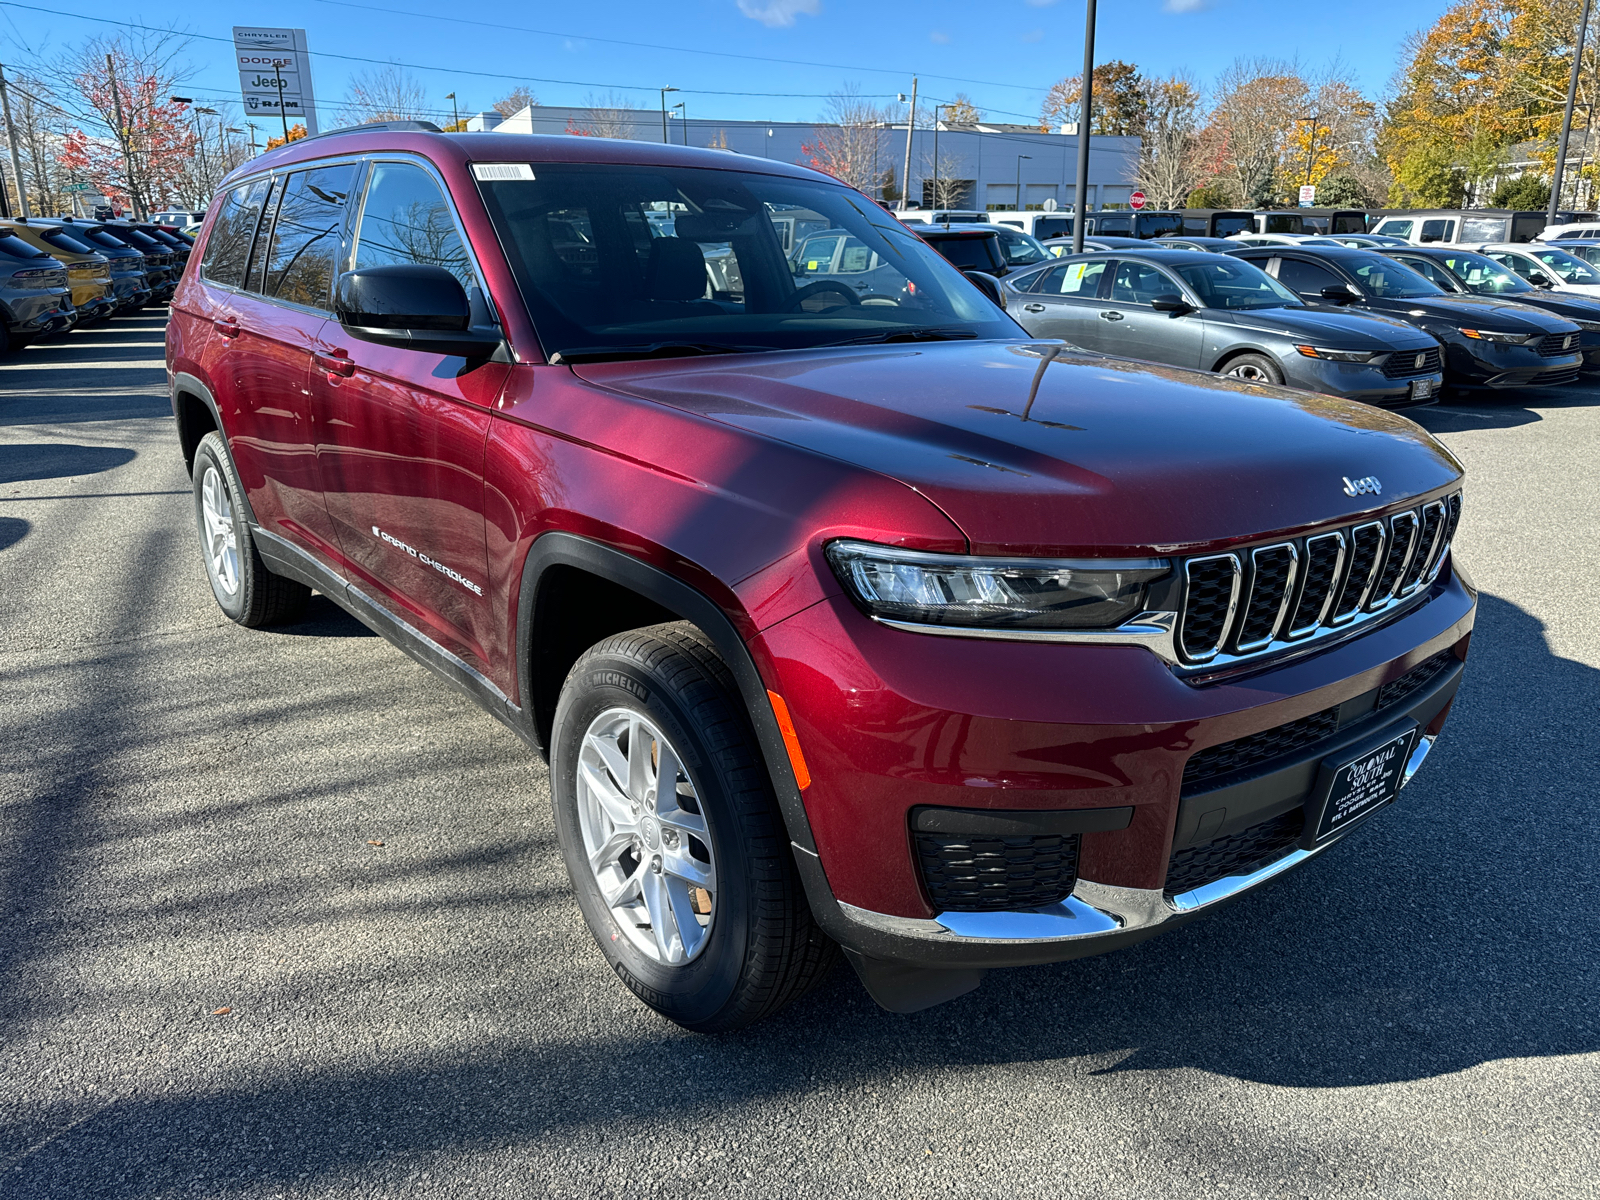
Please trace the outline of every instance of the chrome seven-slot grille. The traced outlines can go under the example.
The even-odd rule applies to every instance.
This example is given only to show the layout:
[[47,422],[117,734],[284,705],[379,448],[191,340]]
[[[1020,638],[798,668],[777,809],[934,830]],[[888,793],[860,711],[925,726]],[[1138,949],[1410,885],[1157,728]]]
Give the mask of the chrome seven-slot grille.
[[1327,532],[1225,554],[1192,558],[1183,563],[1184,591],[1178,635],[1178,647],[1186,663],[1202,664],[1264,653],[1361,622],[1398,605],[1432,581],[1438,571],[1459,523],[1462,499],[1459,492],[1443,500]]
[[1382,373],[1389,378],[1398,378],[1435,373],[1442,369],[1441,351],[1437,346],[1424,351],[1402,351],[1389,354],[1382,367]]

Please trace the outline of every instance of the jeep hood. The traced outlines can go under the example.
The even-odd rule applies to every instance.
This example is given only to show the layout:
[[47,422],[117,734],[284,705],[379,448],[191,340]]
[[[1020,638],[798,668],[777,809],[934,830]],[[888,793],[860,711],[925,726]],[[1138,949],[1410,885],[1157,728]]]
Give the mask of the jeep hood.
[[[1446,486],[1461,476],[1461,467],[1440,444],[1412,422],[1379,409],[1315,394],[1254,385],[1195,371],[1091,355],[1056,344],[983,341],[847,348],[579,366],[574,370],[590,383],[689,411],[892,477],[924,495],[959,525],[976,553],[1168,554],[1333,522]],[[1378,478],[1383,494],[1353,499],[1345,493],[1345,479]]]

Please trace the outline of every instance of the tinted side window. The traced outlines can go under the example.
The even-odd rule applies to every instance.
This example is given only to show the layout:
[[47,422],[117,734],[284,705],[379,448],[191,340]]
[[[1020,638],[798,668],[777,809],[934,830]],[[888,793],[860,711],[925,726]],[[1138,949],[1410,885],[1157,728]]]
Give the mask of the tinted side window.
[[1454,221],[1439,219],[1437,220],[1427,220],[1423,222],[1419,237],[1420,242],[1425,243],[1440,241],[1449,241],[1453,236],[1455,225]]
[[58,228],[39,229],[39,236],[49,244],[67,252],[81,254],[94,254],[98,253],[95,247],[79,240]]
[[442,266],[456,276],[465,289],[477,286],[467,252],[457,232],[452,209],[434,179],[425,170],[410,164],[380,162],[374,166],[362,213],[353,265],[354,269],[391,264],[421,264]]
[[1158,295],[1182,292],[1174,282],[1155,267],[1137,262],[1123,262],[1118,265],[1113,281],[1110,299],[1116,303],[1147,305]]
[[263,294],[315,308],[330,309],[332,283],[341,245],[345,206],[356,169],[352,163],[295,172],[286,178],[273,227],[271,247],[265,262]]
[[1285,258],[1280,261],[1277,277],[1280,283],[1302,296],[1320,299],[1323,288],[1338,285],[1344,282],[1330,271],[1318,265],[1301,260]]
[[202,276],[213,282],[235,286],[241,286],[268,181],[262,179],[238,186],[223,198],[211,232],[202,266]]
[[1396,260],[1409,267],[1447,291],[1456,291],[1456,284],[1449,274],[1429,259],[1409,256],[1396,256]]
[[1392,219],[1382,222],[1374,232],[1388,236],[1403,238],[1409,238],[1415,223],[1410,220]]
[[1069,263],[1046,272],[1043,279],[1035,290],[1042,293],[1065,295],[1091,299],[1097,295],[1102,274],[1107,264],[1106,259]]

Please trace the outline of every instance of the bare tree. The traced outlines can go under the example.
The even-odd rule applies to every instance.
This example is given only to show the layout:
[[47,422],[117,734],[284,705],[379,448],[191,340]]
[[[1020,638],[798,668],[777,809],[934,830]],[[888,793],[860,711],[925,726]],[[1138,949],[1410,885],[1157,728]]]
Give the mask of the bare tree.
[[1188,194],[1202,178],[1198,141],[1200,93],[1192,78],[1180,72],[1165,79],[1143,80],[1145,125],[1134,181],[1156,209],[1184,208]]
[[493,103],[492,109],[503,117],[510,117],[527,107],[538,104],[538,98],[527,86],[519,85],[508,94]]
[[343,104],[346,120],[353,124],[382,121],[425,120],[431,113],[426,88],[413,74],[398,66],[389,65],[362,71],[353,76],[347,88]]
[[881,131],[889,124],[886,112],[860,95],[856,85],[848,85],[845,89],[830,95],[814,144],[802,145],[802,153],[806,155],[806,164],[833,176],[850,186],[869,193],[879,184],[883,168],[880,151]]
[[1275,202],[1283,185],[1284,156],[1300,120],[1307,119],[1311,90],[1296,64],[1270,59],[1237,60],[1220,75],[1206,138],[1211,160],[1208,174],[1231,178],[1247,205],[1266,206]]
[[967,168],[965,160],[942,145],[935,160],[930,143],[930,148],[920,156],[921,192],[920,198],[925,206],[938,209],[954,208],[966,199],[973,180],[966,175]]
[[574,124],[570,131],[587,136],[614,139],[629,139],[634,135],[636,119],[642,111],[629,106],[618,93],[609,92],[601,96],[590,95],[586,99],[587,106],[581,119]]

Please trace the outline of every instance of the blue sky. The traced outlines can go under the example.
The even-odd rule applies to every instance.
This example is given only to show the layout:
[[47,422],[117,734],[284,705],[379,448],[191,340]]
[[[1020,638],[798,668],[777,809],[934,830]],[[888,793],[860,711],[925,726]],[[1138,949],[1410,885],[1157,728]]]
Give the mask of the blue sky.
[[[809,120],[819,115],[826,94],[852,82],[864,93],[891,97],[920,72],[922,96],[941,100],[965,90],[993,120],[1025,120],[1037,113],[1044,88],[1082,64],[1083,0],[926,0],[915,4],[830,0],[609,0],[600,3],[429,6],[417,0],[281,0],[271,8],[233,3],[202,5],[84,0],[40,11],[0,2],[0,35],[11,68],[113,27],[77,19],[82,16],[180,29],[197,36],[185,53],[194,77],[185,87],[204,103],[238,98],[227,39],[234,23],[303,27],[308,31],[319,103],[340,98],[350,75],[366,65],[338,55],[412,64],[442,112],[450,111],[446,93],[457,92],[463,113],[486,107],[524,78],[546,104],[584,104],[589,97],[613,90],[641,106],[656,105],[661,84],[675,85],[695,118]],[[1389,0],[1388,4],[1285,4],[1280,0],[1101,0],[1097,59],[1124,58],[1155,74],[1186,67],[1205,83],[1237,56],[1295,57],[1311,68],[1339,58],[1369,93],[1381,92],[1393,70],[1404,35],[1433,22],[1447,0]]]

